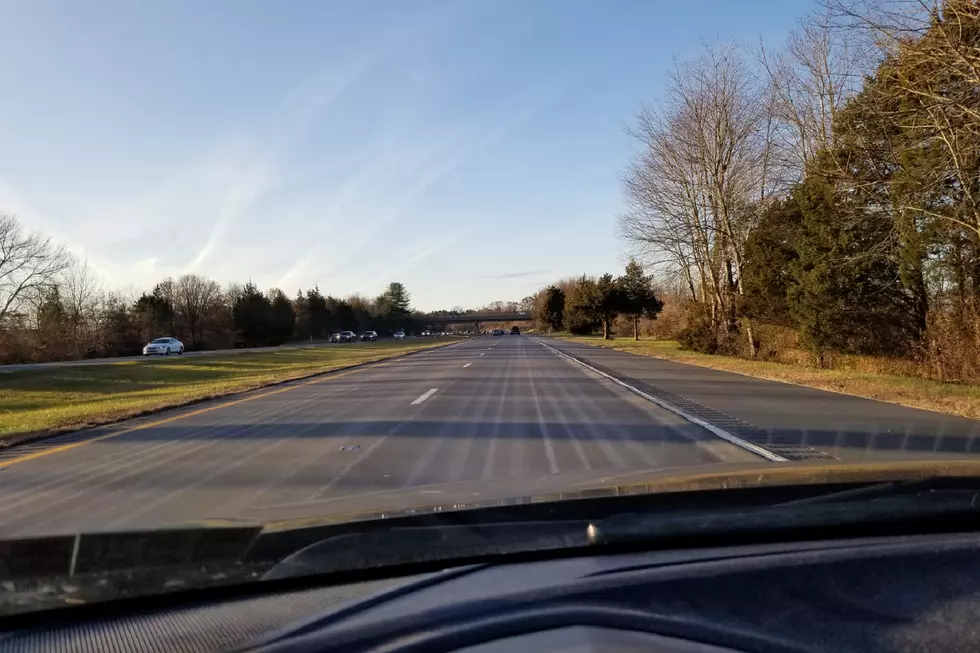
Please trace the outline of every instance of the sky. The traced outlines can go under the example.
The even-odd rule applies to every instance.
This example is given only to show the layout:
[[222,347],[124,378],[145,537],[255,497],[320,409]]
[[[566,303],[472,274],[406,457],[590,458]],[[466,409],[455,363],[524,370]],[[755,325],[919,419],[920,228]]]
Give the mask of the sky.
[[93,268],[108,287],[138,292],[167,277],[195,272],[225,283],[252,281],[262,288],[280,287],[289,295],[317,284],[324,294],[377,296],[391,280],[404,283],[419,310],[480,306],[496,300],[519,300],[559,277],[620,271],[629,255],[617,235],[616,218],[624,209],[620,179],[635,147],[625,129],[643,103],[655,105],[674,60],[692,57],[704,41],[729,40],[777,47],[810,6],[807,0],[399,0],[331,2],[324,0],[169,0],[165,2],[0,0],[0,210],[57,239]]

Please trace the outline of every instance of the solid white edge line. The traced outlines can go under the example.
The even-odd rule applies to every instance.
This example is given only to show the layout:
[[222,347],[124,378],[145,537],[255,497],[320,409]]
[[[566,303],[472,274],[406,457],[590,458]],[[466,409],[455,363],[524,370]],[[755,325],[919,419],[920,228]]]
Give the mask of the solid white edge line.
[[471,363],[465,363],[463,366],[463,368],[467,368],[471,366],[473,364]]
[[615,383],[641,397],[656,404],[665,409],[707,430],[722,439],[773,462],[789,462],[789,460],[755,444],[738,437],[658,398],[648,394],[631,385],[595,368],[581,360],[575,357],[560,351],[536,339],[531,339],[547,349],[586,368],[595,373]]
[[432,388],[413,401],[412,400],[411,405],[417,405],[422,403],[430,397],[436,392],[437,392],[437,388]]

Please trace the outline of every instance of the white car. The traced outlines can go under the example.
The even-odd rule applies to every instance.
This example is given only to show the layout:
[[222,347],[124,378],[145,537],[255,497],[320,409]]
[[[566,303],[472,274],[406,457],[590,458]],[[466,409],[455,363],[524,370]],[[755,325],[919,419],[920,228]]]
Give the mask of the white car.
[[403,339],[405,338],[405,334],[403,331],[399,330],[394,333],[394,339],[398,340]]
[[167,337],[154,339],[154,340],[143,347],[143,356],[149,356],[153,354],[162,355],[169,355],[173,353],[180,355],[184,354],[184,344],[175,338]]

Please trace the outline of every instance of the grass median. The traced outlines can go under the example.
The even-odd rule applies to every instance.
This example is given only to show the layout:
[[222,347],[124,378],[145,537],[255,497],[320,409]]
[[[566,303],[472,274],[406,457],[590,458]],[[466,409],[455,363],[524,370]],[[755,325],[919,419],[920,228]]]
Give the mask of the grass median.
[[446,341],[413,340],[272,350],[263,352],[162,358],[106,364],[48,367],[0,374],[0,441],[20,438],[30,434],[74,429],[102,424],[160,409],[228,395],[361,363],[380,360],[440,345]]
[[598,337],[565,336],[564,339],[677,362],[844,393],[919,408],[980,419],[980,387],[897,375],[881,374],[852,370],[830,370],[807,366],[745,359],[736,357],[705,354],[680,350],[677,341],[634,340],[625,338],[605,341]]

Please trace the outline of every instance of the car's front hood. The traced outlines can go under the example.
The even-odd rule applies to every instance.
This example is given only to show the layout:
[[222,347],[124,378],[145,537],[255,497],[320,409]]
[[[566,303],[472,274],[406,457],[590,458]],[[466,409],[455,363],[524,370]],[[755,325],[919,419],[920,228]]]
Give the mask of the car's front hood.
[[[316,511],[304,516],[299,506],[268,507],[228,519],[141,531],[99,532],[22,538],[0,541],[0,576],[5,588],[0,594],[0,614],[116,598],[175,589],[257,580],[273,565],[307,546],[331,538],[409,526],[487,526],[494,523],[491,512],[497,511],[497,524],[512,529],[513,520],[532,520],[563,513],[558,519],[582,520],[587,507],[580,501],[541,506],[533,517],[522,504],[654,494],[661,495],[661,506],[666,505],[663,494],[705,491],[705,496],[729,496],[726,489],[786,486],[910,481],[933,477],[980,477],[980,460],[850,463],[833,462],[723,465],[615,474],[600,478],[571,474],[536,479],[466,482],[374,493],[317,503],[304,509]],[[442,520],[435,514],[464,511]],[[287,518],[275,521],[276,513]]]
[[425,513],[586,498],[742,488],[896,481],[908,481],[937,476],[980,476],[980,460],[927,460],[923,461],[846,463],[838,461],[814,461],[779,464],[767,463],[723,464],[598,474],[593,470],[535,477],[464,481],[362,493],[297,504],[278,504],[252,507],[242,512],[203,521],[201,525],[263,524],[266,529],[286,529],[304,525],[338,523]]

